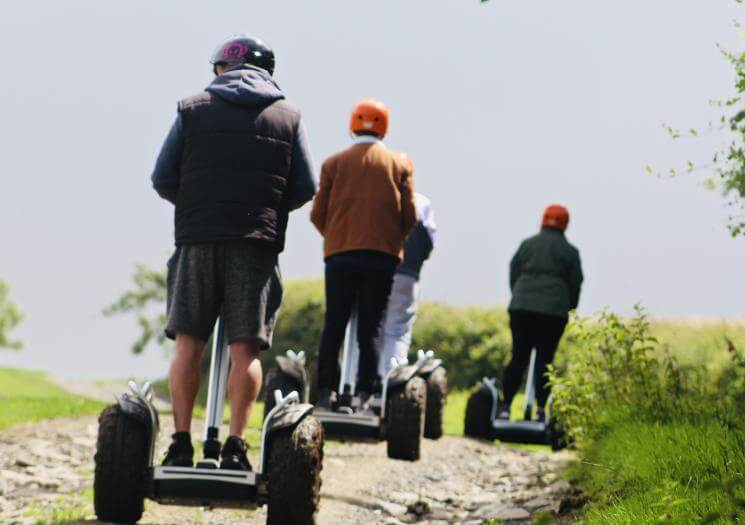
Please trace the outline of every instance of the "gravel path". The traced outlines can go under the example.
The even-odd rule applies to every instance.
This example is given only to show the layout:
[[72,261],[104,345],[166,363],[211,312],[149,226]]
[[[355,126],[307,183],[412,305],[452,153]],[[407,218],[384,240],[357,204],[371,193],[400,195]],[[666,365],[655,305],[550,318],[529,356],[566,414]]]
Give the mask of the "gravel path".
[[[536,512],[557,512],[571,506],[571,488],[557,477],[570,456],[493,445],[462,438],[445,437],[438,441],[425,441],[422,460],[414,463],[388,460],[384,444],[326,442],[319,524],[340,524],[457,523],[480,524],[492,519],[514,524],[531,523]],[[96,523],[91,504],[91,485],[97,423],[95,416],[76,419],[61,419],[13,427],[0,431],[0,523]],[[219,511],[161,506],[149,502],[142,523],[157,524],[213,523],[218,524],[246,523],[259,524],[266,520],[263,508],[255,512]],[[171,429],[166,427],[161,434],[159,450],[165,450]],[[256,463],[256,450],[252,462]]]

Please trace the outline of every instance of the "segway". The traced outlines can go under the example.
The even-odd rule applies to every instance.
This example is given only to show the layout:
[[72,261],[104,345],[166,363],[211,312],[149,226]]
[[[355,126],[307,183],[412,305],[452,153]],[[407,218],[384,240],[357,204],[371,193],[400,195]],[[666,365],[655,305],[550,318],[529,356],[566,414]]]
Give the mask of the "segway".
[[535,383],[536,351],[532,350],[526,383],[525,402],[523,410],[523,419],[514,421],[497,418],[499,392],[496,379],[486,377],[482,379],[477,390],[468,398],[465,417],[465,434],[469,436],[482,439],[493,440],[497,439],[503,442],[527,444],[545,444],[550,445],[554,451],[565,447],[563,434],[557,427],[555,421],[551,416],[552,399],[549,399],[544,419],[540,422],[531,419],[535,397]]
[[117,396],[116,403],[106,408],[100,415],[97,448],[95,457],[94,500],[95,513],[102,522],[135,523],[142,517],[145,497],[161,504],[215,508],[253,509],[264,505],[268,507],[267,523],[275,524],[296,523],[310,524],[315,522],[315,513],[319,504],[323,447],[323,431],[319,422],[311,415],[312,405],[300,403],[298,392],[274,393],[275,405],[264,420],[261,436],[260,458],[255,472],[219,469],[219,430],[222,423],[229,365],[229,358],[222,325],[218,319],[213,341],[203,452],[204,458],[193,467],[171,467],[156,464],[155,446],[159,428],[158,415],[152,403],[153,392],[149,382],[142,387],[132,381],[128,382],[132,392]]
[[[357,440],[387,441],[387,456],[396,459],[415,461],[420,459],[422,438],[424,434],[427,409],[428,383],[419,373],[423,371],[436,378],[443,375],[435,373],[442,365],[431,353],[420,352],[420,358],[413,364],[392,360],[391,369],[382,379],[380,391],[375,393],[370,401],[371,413],[360,413],[360,401],[356,393],[356,383],[359,349],[357,338],[358,311],[355,306],[347,326],[341,365],[341,375],[337,398],[331,411],[317,410],[314,415],[322,423],[326,437]],[[277,356],[277,367],[267,375],[265,386],[272,385],[280,389],[295,387],[309,395],[309,380],[306,370],[304,353],[288,352],[286,356]]]

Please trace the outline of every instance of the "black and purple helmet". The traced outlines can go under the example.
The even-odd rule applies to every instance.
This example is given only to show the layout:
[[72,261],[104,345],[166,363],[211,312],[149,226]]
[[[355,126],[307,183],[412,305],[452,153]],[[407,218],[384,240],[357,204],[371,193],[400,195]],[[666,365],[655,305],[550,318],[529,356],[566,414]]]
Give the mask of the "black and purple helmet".
[[263,69],[273,76],[275,65],[275,60],[274,51],[265,43],[259,39],[243,35],[237,35],[227,39],[217,48],[210,61],[213,67],[219,64],[224,64],[229,67],[244,64],[249,64]]

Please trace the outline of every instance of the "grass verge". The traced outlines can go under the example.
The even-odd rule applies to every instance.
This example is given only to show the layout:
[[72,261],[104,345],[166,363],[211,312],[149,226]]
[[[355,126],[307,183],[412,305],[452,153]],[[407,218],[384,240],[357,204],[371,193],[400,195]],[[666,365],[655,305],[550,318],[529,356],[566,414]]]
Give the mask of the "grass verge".
[[[728,335],[723,336],[718,346],[713,343],[691,344],[685,363],[665,352],[667,345],[652,335],[651,326],[644,310],[638,307],[636,316],[630,319],[605,311],[588,318],[575,319],[574,335],[579,342],[563,374],[553,370],[549,374],[553,387],[555,413],[576,447],[578,459],[568,472],[590,499],[580,519],[585,525],[745,523],[745,429],[742,418],[745,408],[745,357]],[[713,357],[720,365],[710,368],[703,362],[695,363],[702,356]],[[700,334],[690,340],[706,341],[708,335]]]
[[635,422],[620,422],[611,426],[603,438],[592,443],[584,452],[585,460],[571,467],[569,474],[578,481],[592,502],[585,512],[583,523],[594,525],[638,523],[733,523],[738,515],[740,520],[745,519],[745,513],[736,511],[736,500],[744,501],[745,493],[743,474],[745,470],[745,437],[736,430],[723,427],[719,421],[712,418],[701,422],[674,422],[663,424],[654,424]]
[[49,382],[44,373],[31,371],[0,367],[0,429],[16,424],[60,417],[71,417],[88,414],[95,413],[103,408],[103,403],[74,395]]

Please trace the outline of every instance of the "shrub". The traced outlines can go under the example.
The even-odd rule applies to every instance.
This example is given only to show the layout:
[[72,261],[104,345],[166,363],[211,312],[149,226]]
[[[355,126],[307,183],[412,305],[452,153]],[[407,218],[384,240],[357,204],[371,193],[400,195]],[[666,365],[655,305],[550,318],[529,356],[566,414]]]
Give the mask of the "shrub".
[[10,334],[15,327],[22,321],[23,315],[19,309],[9,296],[9,287],[4,281],[0,280],[0,349],[4,348],[13,349],[20,349],[23,345],[21,341],[12,339]]
[[[502,308],[452,307],[433,303],[423,303],[420,307],[418,318],[414,328],[412,345],[409,358],[414,361],[417,349],[433,349],[447,364],[451,388],[469,388],[485,375],[501,375],[509,355],[511,341],[506,310]],[[287,281],[285,288],[285,296],[277,326],[272,350],[261,356],[266,361],[278,353],[282,353],[289,349],[305,351],[310,359],[315,359],[323,325],[325,299],[322,280],[307,281]]]

